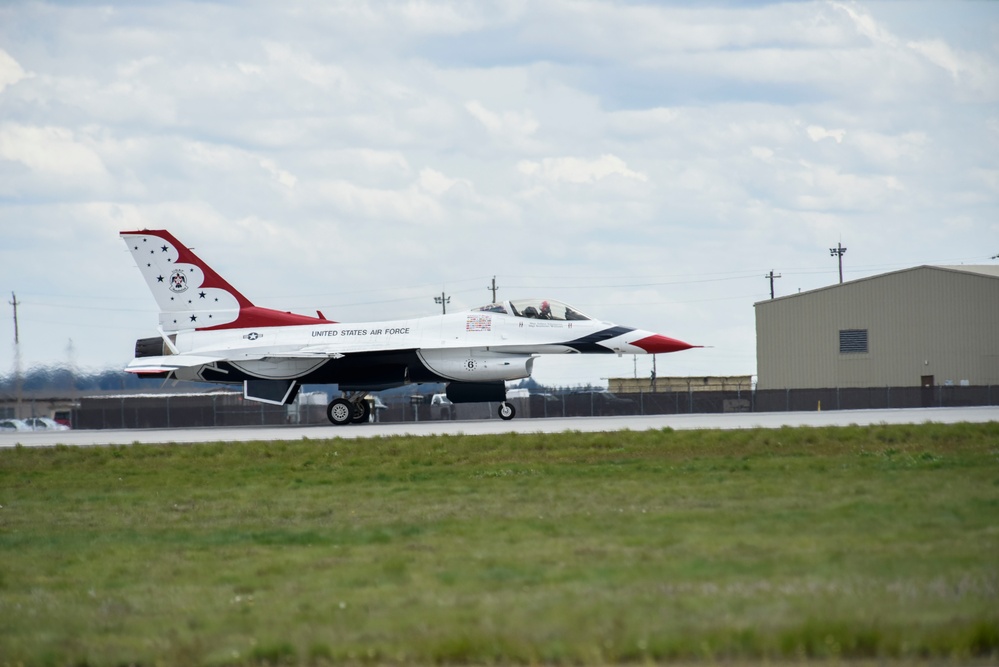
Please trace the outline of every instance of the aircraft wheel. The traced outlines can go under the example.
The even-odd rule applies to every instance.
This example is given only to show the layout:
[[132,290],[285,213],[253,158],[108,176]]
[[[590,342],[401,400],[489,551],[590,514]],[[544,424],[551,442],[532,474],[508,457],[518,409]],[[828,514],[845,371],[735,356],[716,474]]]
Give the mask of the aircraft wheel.
[[353,404],[353,414],[351,419],[351,423],[363,423],[368,422],[371,412],[371,407],[368,401],[362,399],[354,403]]
[[350,423],[355,412],[354,405],[349,401],[343,398],[337,398],[329,403],[327,409],[327,415],[329,419],[334,425],[341,426]]
[[510,420],[514,418],[516,411],[514,407],[510,402],[504,402],[499,405],[498,413],[501,419],[506,420]]

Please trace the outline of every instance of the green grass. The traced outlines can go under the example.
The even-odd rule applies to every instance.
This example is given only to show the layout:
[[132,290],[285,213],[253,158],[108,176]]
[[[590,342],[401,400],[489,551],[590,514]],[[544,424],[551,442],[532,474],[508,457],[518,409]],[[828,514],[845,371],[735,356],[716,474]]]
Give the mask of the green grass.
[[896,659],[999,660],[999,423],[766,430],[540,434],[48,449],[20,448],[0,452],[0,665],[243,664],[417,663],[586,664],[659,661]]

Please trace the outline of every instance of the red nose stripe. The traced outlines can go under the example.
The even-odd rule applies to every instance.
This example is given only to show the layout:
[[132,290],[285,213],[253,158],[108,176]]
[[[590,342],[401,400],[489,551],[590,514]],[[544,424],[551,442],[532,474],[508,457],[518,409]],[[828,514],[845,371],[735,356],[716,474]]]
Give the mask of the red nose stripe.
[[695,346],[679,340],[656,334],[631,343],[631,345],[638,347],[651,354],[666,353],[680,351],[695,347]]

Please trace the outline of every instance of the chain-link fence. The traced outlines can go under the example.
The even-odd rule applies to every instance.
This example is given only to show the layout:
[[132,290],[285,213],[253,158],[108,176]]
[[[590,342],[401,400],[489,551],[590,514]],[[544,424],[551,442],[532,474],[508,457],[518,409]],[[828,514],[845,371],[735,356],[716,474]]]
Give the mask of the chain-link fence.
[[[544,418],[746,412],[765,412],[999,405],[999,386],[887,387],[861,388],[644,392],[615,394],[605,390],[555,390],[510,398],[519,419]],[[284,406],[247,401],[238,392],[215,392],[203,394],[150,394],[80,397],[71,411],[72,428],[87,429],[163,428],[297,424],[326,424],[326,393],[304,394],[294,405]],[[431,400],[431,394],[420,394],[416,385],[411,393],[372,398],[372,421],[403,422],[447,420],[498,419],[498,403],[453,404]],[[21,404],[20,415],[52,416],[52,405],[47,401],[27,402]]]

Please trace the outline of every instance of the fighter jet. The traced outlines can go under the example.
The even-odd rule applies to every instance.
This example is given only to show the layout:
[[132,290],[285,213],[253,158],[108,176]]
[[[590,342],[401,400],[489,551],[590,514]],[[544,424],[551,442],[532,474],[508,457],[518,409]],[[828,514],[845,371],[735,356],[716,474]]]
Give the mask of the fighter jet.
[[245,399],[282,405],[292,402],[303,384],[336,384],[342,395],[328,403],[327,416],[334,425],[367,422],[371,412],[366,393],[416,383],[447,383],[446,394],[453,403],[497,402],[501,419],[513,419],[516,408],[506,400],[505,382],[530,377],[535,359],[541,354],[654,354],[681,351],[695,346],[663,335],[597,320],[562,302],[543,298],[526,298],[493,303],[466,311],[409,319],[357,323],[333,322],[317,310],[316,317],[257,307],[165,229],[120,232],[160,308],[158,336],[136,341],[134,358],[124,370],[139,376],[214,383],[241,384]]

